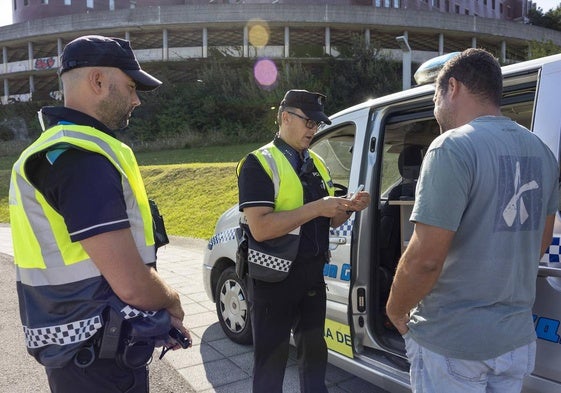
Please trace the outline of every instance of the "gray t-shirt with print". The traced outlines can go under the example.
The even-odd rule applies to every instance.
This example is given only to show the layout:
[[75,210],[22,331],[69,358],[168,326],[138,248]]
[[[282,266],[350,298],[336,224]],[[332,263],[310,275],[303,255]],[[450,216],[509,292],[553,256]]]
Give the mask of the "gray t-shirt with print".
[[546,216],[556,213],[558,202],[558,185],[559,171],[556,159],[548,147],[536,136],[525,128],[505,117],[485,116],[476,119],[464,126],[444,133],[433,141],[424,159],[417,188],[416,202],[411,217],[413,221],[454,231],[455,235],[438,281],[432,290],[412,312],[409,325],[412,338],[430,350],[451,357],[470,360],[481,360],[493,358],[533,341],[535,336],[531,310],[535,296],[535,285],[541,251],[541,240]]

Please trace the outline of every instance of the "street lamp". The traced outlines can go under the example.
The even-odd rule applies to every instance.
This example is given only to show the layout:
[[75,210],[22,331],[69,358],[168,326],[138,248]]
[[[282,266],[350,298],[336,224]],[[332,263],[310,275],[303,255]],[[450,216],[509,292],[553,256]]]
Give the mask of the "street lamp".
[[408,90],[411,86],[411,47],[409,46],[407,34],[401,36],[395,37],[402,51],[402,70],[403,90]]

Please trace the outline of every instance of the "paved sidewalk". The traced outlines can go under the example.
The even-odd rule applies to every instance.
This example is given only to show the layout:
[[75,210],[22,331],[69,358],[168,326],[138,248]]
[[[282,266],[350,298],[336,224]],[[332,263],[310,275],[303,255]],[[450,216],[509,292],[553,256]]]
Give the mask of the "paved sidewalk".
[[[185,393],[189,392],[206,393],[251,393],[252,347],[239,345],[229,340],[221,330],[216,314],[215,305],[208,298],[204,289],[202,279],[202,263],[206,241],[176,237],[170,237],[170,243],[158,251],[158,270],[165,280],[179,291],[186,314],[185,324],[191,330],[193,341],[192,348],[167,353],[161,362],[155,355],[151,369],[153,374],[168,372],[174,369],[183,377],[191,389],[183,386],[179,392],[168,386],[160,388],[152,383],[152,392],[157,393]],[[330,393],[388,393],[383,390],[334,366],[329,365],[326,380]],[[284,393],[299,393],[298,371],[296,366],[294,351],[292,347],[285,377]],[[0,224],[0,254],[13,255],[10,227],[5,224]],[[27,375],[30,367],[41,369],[28,355],[25,363],[17,363],[16,367],[22,367],[21,373],[10,369],[11,375]],[[162,384],[167,375],[156,375],[157,385]],[[11,345],[23,346],[22,342],[12,342]],[[160,362],[167,363],[170,367],[161,367]],[[170,380],[176,376],[169,375]],[[32,390],[18,390],[22,392]],[[0,271],[5,276],[6,272]]]

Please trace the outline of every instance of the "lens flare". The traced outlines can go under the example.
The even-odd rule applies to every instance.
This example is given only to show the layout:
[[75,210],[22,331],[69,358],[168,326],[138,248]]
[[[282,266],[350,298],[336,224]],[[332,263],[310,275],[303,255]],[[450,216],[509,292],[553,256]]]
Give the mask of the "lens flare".
[[255,19],[249,21],[247,25],[248,27],[248,37],[249,43],[253,46],[257,48],[261,48],[266,46],[269,40],[270,36],[270,31],[267,23],[262,20]]
[[278,75],[277,67],[273,61],[268,59],[262,59],[257,61],[254,67],[254,76],[256,80],[260,85],[264,87],[268,87],[274,85],[277,79]]

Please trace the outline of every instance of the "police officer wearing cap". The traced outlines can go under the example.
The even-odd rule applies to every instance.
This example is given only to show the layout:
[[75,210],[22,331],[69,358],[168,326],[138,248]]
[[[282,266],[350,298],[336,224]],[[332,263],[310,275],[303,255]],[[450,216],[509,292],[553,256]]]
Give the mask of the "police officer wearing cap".
[[325,95],[304,90],[289,90],[280,104],[277,119],[279,130],[273,141],[247,155],[238,165],[239,208],[242,214],[240,223],[248,238],[248,297],[253,330],[254,352],[253,393],[281,393],[292,330],[297,350],[301,392],[316,393],[326,392],[325,379],[327,348],[323,335],[326,309],[326,288],[323,276],[323,266],[328,260],[329,228],[339,226],[347,220],[352,212],[361,210],[368,206],[371,196],[366,192],[360,192],[355,199],[335,197],[333,183],[328,169],[322,159],[308,147],[320,124],[332,124],[324,112]]
[[64,96],[64,107],[44,107],[40,113],[44,131],[36,141],[23,152],[13,167],[9,199],[20,311],[28,352],[45,367],[51,391],[55,393],[111,393],[115,392],[148,393],[148,371],[145,362],[131,366],[118,361],[118,354],[101,358],[99,345],[102,332],[114,332],[106,329],[108,304],[118,304],[123,317],[132,318],[139,315],[152,315],[151,311],[166,310],[171,318],[171,324],[189,337],[187,329],[183,325],[184,312],[177,292],[164,282],[153,267],[156,257],[152,217],[145,189],[134,155],[129,147],[115,139],[113,131],[127,127],[133,109],[140,104],[136,90],[148,91],[157,88],[161,82],[141,69],[128,41],[100,36],[83,36],[67,44],[62,52],[60,74]]

